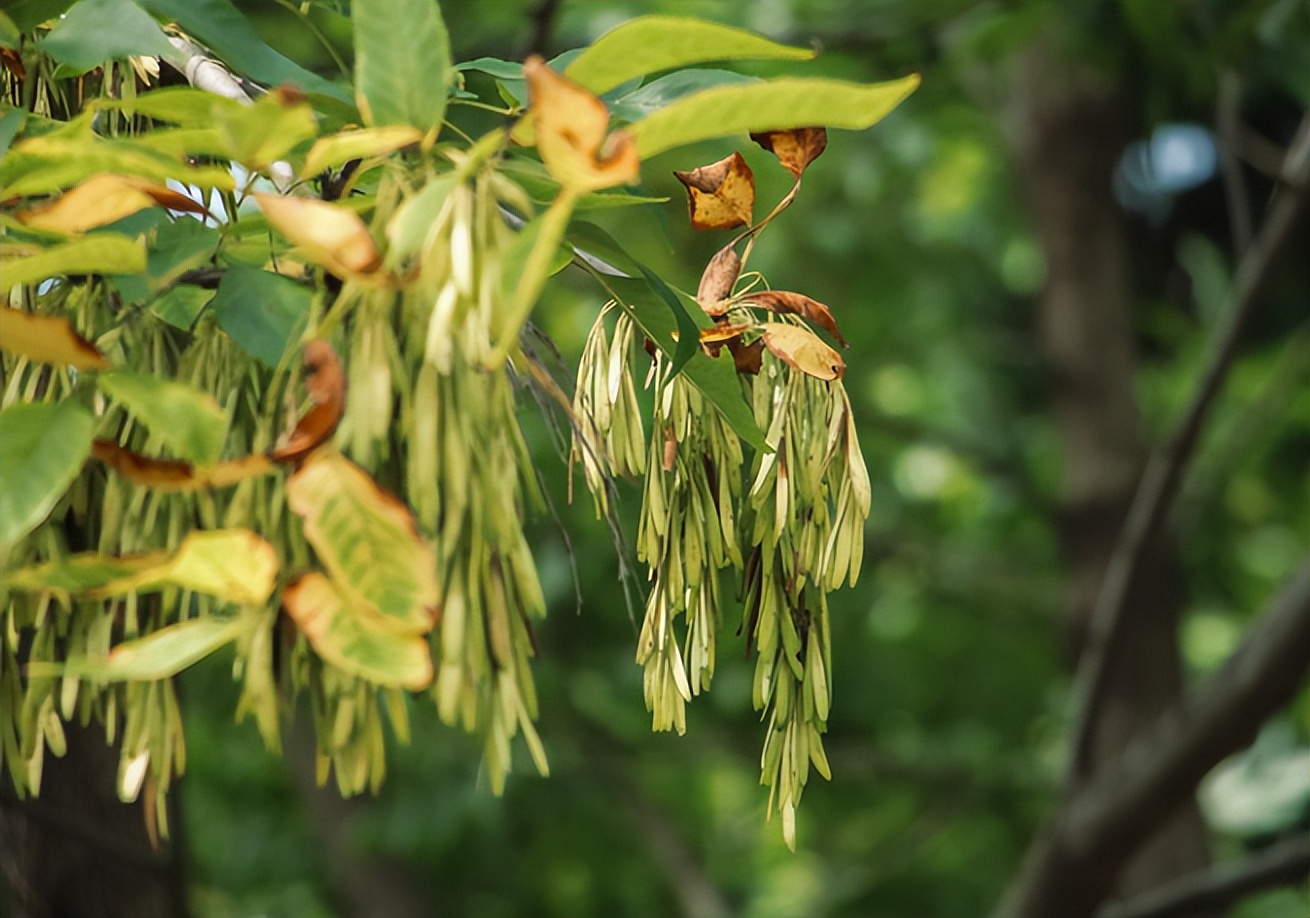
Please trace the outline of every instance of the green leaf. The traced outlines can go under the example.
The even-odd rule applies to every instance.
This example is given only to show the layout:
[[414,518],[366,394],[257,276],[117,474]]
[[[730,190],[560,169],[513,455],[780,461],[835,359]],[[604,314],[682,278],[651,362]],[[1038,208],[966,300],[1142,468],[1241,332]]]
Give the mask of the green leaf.
[[161,319],[174,327],[186,330],[193,328],[196,318],[214,296],[213,291],[200,287],[188,285],[178,285],[160,295],[150,306],[151,311]]
[[[125,302],[135,304],[148,302],[159,292],[173,284],[187,271],[209,263],[222,238],[221,232],[194,219],[185,217],[170,221],[166,217],[157,224],[150,242],[145,271],[133,274],[115,274],[110,278]],[[213,294],[205,291],[206,299]]]
[[226,434],[228,418],[213,396],[181,383],[145,374],[119,371],[100,375],[96,382],[101,391],[120,404],[182,458],[203,465],[212,465],[218,461]]
[[374,609],[394,632],[421,633],[432,629],[439,597],[435,574],[435,556],[418,533],[408,508],[382,488],[359,467],[334,450],[317,450],[286,482],[287,504],[302,519],[305,535],[347,603],[357,609]]
[[570,223],[566,238],[567,243],[574,248],[579,257],[590,256],[595,258],[631,277],[638,277],[642,275],[642,266],[617,243],[610,234],[597,225],[581,220],[575,220]]
[[7,291],[16,285],[36,283],[56,276],[72,274],[106,274],[110,272],[141,271],[146,267],[145,248],[137,241],[117,234],[98,233],[64,244],[55,246],[30,256],[0,261],[0,291]]
[[80,0],[61,19],[56,27],[39,41],[39,46],[46,54],[80,74],[100,65],[108,60],[138,55],[159,57],[171,55],[173,48],[164,32],[154,20],[137,6],[117,0]]
[[113,173],[143,177],[161,183],[171,178],[188,185],[231,190],[236,186],[228,168],[213,166],[191,167],[180,155],[171,156],[134,142],[106,140],[91,132],[89,119],[83,131],[69,131],[26,139],[14,145],[0,162],[0,182],[10,196],[48,194],[79,183],[99,173]]
[[385,266],[395,271],[404,259],[421,248],[451,193],[460,184],[460,178],[456,173],[448,172],[435,177],[398,209],[391,219],[386,229],[389,245],[385,258]]
[[616,121],[633,122],[646,117],[676,100],[693,93],[718,86],[760,82],[758,78],[720,69],[691,69],[668,74],[618,98],[611,106],[611,115]]
[[0,119],[0,157],[4,156],[14,139],[21,130],[26,119],[27,113],[25,109],[17,108],[5,113]]
[[20,32],[29,33],[38,25],[57,18],[73,5],[74,0],[17,0],[6,5],[6,12]]
[[352,7],[355,37],[355,80],[356,102],[366,124],[373,126],[408,124],[426,132],[442,124],[453,75],[449,37],[436,0],[355,0]]
[[67,400],[56,404],[12,404],[0,411],[0,556],[7,555],[12,546],[39,525],[49,514],[77,475],[89,453],[95,426],[94,418],[77,403]]
[[136,0],[137,4],[161,20],[175,22],[188,34],[201,42],[226,64],[236,71],[268,86],[291,83],[310,93],[324,96],[349,103],[349,95],[341,88],[293,62],[262,41],[242,14],[227,0]]
[[324,660],[340,669],[381,685],[398,686],[418,691],[430,684],[433,676],[433,665],[428,642],[420,635],[399,633],[391,629],[368,607],[359,608],[327,578],[317,572],[310,572],[284,590],[283,601],[290,616],[306,636],[315,650]]
[[456,64],[455,69],[462,72],[472,70],[486,73],[498,79],[523,80],[522,64],[490,57],[482,57]]
[[[499,317],[499,327],[494,329],[495,347],[483,363],[489,368],[497,368],[517,345],[519,333],[536,303],[549,276],[560,267],[559,252],[576,197],[568,193],[560,195],[546,211],[525,224],[506,253],[502,267],[502,299],[507,305]],[[565,264],[573,257],[570,251],[564,258]]]
[[271,544],[247,529],[191,531],[175,552],[156,552],[126,556],[110,556],[93,553],[80,553],[9,573],[6,578],[9,588],[33,592],[57,592],[104,597],[176,587],[216,596],[229,602],[252,606],[266,602],[273,590],[279,566],[276,553]]
[[91,101],[88,106],[98,110],[120,110],[128,113],[183,126],[193,127],[210,124],[220,116],[240,110],[246,107],[235,100],[188,86],[170,86],[152,90],[127,99],[109,98],[98,98]]
[[320,138],[308,152],[301,174],[301,178],[313,178],[329,168],[344,164],[351,160],[362,159],[383,155],[422,140],[422,132],[408,124],[380,128],[347,130]]
[[636,137],[639,155],[644,159],[666,150],[694,142],[732,134],[813,126],[860,130],[880,121],[917,88],[921,79],[916,74],[898,80],[866,85],[818,78],[780,78],[754,83],[719,86],[686,96],[628,127]]
[[745,30],[694,19],[653,15],[629,20],[603,35],[578,55],[564,72],[566,76],[595,93],[602,93],[635,77],[707,61],[743,59],[807,60],[815,57],[812,49],[786,46]]
[[[743,441],[758,450],[771,451],[745,400],[732,358],[725,348],[720,357],[715,359],[700,355],[694,356],[683,369],[683,376],[699,389],[723,414],[726,420]],[[621,278],[595,274],[596,279],[631,315],[648,338],[672,357],[674,349],[673,334],[676,329],[676,322],[666,302],[652,289],[645,278]]]
[[678,329],[677,344],[673,354],[672,374],[676,376],[699,349],[699,326],[676,293],[660,278],[646,267],[641,265],[641,272],[650,286],[668,306],[675,319]]
[[[524,190],[533,201],[542,204],[547,204],[559,195],[560,185],[551,177],[543,164],[536,160],[516,157],[504,160],[499,171]],[[670,198],[635,195],[621,190],[584,193],[578,197],[574,208],[575,212],[648,204],[665,203]]]
[[261,169],[278,160],[303,141],[316,136],[318,130],[313,110],[305,103],[287,105],[279,93],[267,93],[253,105],[221,109],[215,123],[228,145],[227,156],[253,170]]
[[247,624],[246,620],[239,618],[228,619],[196,618],[164,627],[144,637],[119,644],[105,658],[73,657],[66,662],[65,671],[71,675],[97,680],[116,681],[150,681],[172,677],[236,639]]
[[307,320],[312,294],[311,290],[287,278],[260,269],[234,264],[225,272],[213,301],[213,307],[218,324],[242,349],[270,367],[276,367],[290,344],[299,334]]

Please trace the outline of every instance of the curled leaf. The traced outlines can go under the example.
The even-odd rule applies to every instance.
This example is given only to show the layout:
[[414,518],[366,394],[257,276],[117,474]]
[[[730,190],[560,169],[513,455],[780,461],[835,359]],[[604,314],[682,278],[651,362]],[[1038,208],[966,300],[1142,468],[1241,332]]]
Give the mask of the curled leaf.
[[534,124],[536,143],[542,159],[551,175],[562,187],[576,194],[584,193],[635,181],[639,173],[639,160],[633,139],[626,132],[618,131],[607,138],[609,114],[605,104],[595,95],[550,68],[539,55],[533,55],[524,63],[523,72],[527,82],[531,114]]
[[691,225],[698,230],[724,229],[751,224],[755,192],[753,172],[739,153],[734,153],[720,161],[688,171],[675,171],[674,175],[687,189]]
[[354,211],[316,199],[255,192],[254,196],[272,226],[292,243],[300,248],[307,258],[341,279],[364,277],[376,273],[382,264],[381,256],[367,227]]
[[765,326],[762,338],[765,346],[776,356],[789,365],[807,374],[823,380],[839,379],[845,372],[845,365],[840,355],[809,330],[795,325],[779,323],[770,323]]
[[696,295],[697,302],[708,316],[717,318],[725,314],[728,308],[727,300],[741,272],[741,260],[731,243],[715,253],[706,266],[701,276]]
[[281,462],[298,462],[332,436],[341,419],[345,402],[346,380],[339,359],[329,343],[321,339],[315,339],[306,344],[303,355],[303,362],[306,374],[306,387],[315,405],[300,418],[290,436],[267,454],[271,460]]
[[754,292],[741,298],[742,302],[770,310],[777,313],[798,315],[829,332],[843,348],[847,346],[828,307],[800,293],[770,290]]
[[256,455],[225,461],[209,466],[198,467],[187,461],[150,457],[126,448],[111,440],[95,440],[92,446],[92,455],[119,475],[135,484],[145,485],[158,491],[177,492],[232,486],[247,478],[271,472],[274,467],[267,457]]
[[798,180],[807,166],[823,152],[827,143],[826,129],[822,127],[803,127],[794,129],[760,132],[751,132],[750,137],[763,148],[773,153],[784,167]]
[[106,173],[93,176],[60,196],[17,215],[19,221],[36,229],[72,234],[80,234],[97,227],[106,225],[151,206],[158,205],[174,210],[210,216],[209,211],[200,203],[186,195],[159,184],[138,177]]
[[0,348],[38,362],[69,366],[81,369],[106,369],[109,365],[104,356],[89,342],[75,331],[65,318],[53,316],[37,316],[14,308],[0,307]]
[[734,361],[735,368],[738,374],[745,375],[757,375],[762,367],[762,356],[764,348],[764,339],[757,339],[749,344],[744,344],[740,338],[733,338],[726,342]]

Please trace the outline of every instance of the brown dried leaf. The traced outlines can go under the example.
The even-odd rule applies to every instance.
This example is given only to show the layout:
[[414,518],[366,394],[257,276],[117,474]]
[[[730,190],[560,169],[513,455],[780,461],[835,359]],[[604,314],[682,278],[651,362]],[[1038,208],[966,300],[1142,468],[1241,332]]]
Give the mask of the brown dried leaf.
[[735,152],[723,160],[688,171],[674,171],[675,175],[688,191],[690,220],[693,227],[699,230],[731,228],[751,224],[755,191],[753,172],[739,153]]
[[750,322],[739,324],[717,323],[712,327],[700,330],[699,334],[702,345],[717,343],[721,345],[730,339],[738,337],[741,333],[755,327],[754,323]]
[[748,375],[757,375],[762,367],[762,354],[765,346],[762,338],[745,345],[740,338],[727,340],[728,348],[733,357],[736,370],[739,374]]
[[303,251],[305,257],[342,279],[365,277],[378,271],[382,263],[381,256],[367,227],[354,211],[316,199],[287,195],[256,193],[252,196],[257,200],[270,225]]
[[848,346],[840,332],[828,307],[800,293],[784,291],[757,291],[741,298],[743,302],[779,313],[799,315],[830,333],[843,348]]
[[209,211],[193,199],[181,193],[138,177],[105,173],[96,175],[58,197],[18,214],[17,218],[25,224],[37,229],[70,234],[80,234],[94,228],[108,224],[156,204],[175,210],[209,215]]
[[827,143],[826,129],[822,127],[809,127],[787,130],[751,133],[751,139],[776,156],[781,164],[798,180],[807,166],[823,152]]
[[809,330],[798,326],[780,323],[769,323],[765,327],[762,339],[766,347],[776,356],[791,366],[807,374],[823,380],[834,380],[844,375],[845,365],[840,355]]
[[158,491],[178,492],[231,486],[247,478],[271,472],[274,467],[266,457],[254,455],[217,463],[209,467],[197,467],[186,461],[145,456],[109,440],[95,440],[92,446],[92,455],[122,477],[133,483],[148,486]]
[[551,69],[539,55],[531,55],[523,65],[529,98],[529,112],[533,120],[536,144],[542,159],[552,177],[563,187],[574,193],[584,193],[635,181],[638,177],[640,164],[633,137],[619,130],[607,138],[609,114],[605,104],[595,95]]
[[329,343],[322,339],[315,339],[305,344],[303,362],[306,373],[306,388],[316,404],[299,419],[294,429],[286,441],[268,452],[268,459],[279,462],[299,462],[313,450],[331,438],[342,417],[345,399],[346,381],[339,359]]
[[731,244],[721,249],[711,258],[703,272],[698,287],[696,297],[698,303],[707,315],[717,318],[727,312],[727,299],[730,295],[741,271],[741,259]]
[[109,364],[105,357],[89,342],[75,331],[65,318],[54,316],[37,316],[14,308],[0,307],[0,346],[5,350],[28,358],[34,361],[75,367],[79,369],[107,369]]

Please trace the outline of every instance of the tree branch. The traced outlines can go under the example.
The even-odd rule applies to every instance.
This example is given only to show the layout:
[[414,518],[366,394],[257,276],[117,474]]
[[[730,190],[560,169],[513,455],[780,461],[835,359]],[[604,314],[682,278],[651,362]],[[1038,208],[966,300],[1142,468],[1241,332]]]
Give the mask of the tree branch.
[[1065,800],[1031,846],[1019,874],[996,913],[1004,918],[1040,918],[1057,914],[1067,918],[1089,918],[1104,899],[1121,867],[1161,823],[1192,796],[1198,783],[1217,762],[1250,744],[1265,720],[1284,705],[1300,688],[1310,667],[1305,648],[1310,645],[1310,557],[1280,590],[1240,647],[1221,668],[1135,740],[1120,756],[1104,765],[1089,782],[1070,788]]
[[1086,645],[1075,679],[1075,697],[1082,701],[1076,722],[1070,766],[1072,779],[1084,777],[1091,766],[1090,748],[1097,714],[1105,689],[1132,582],[1139,575],[1147,546],[1170,510],[1185,471],[1195,451],[1204,424],[1235,357],[1240,337],[1254,310],[1277,255],[1290,236],[1305,205],[1310,186],[1310,115],[1303,120],[1284,163],[1283,178],[1289,184],[1275,197],[1264,224],[1242,258],[1236,274],[1228,319],[1212,340],[1205,370],[1187,409],[1168,443],[1151,458],[1142,476],[1119,539],[1111,556],[1090,622]]
[[1182,918],[1200,912],[1222,911],[1246,895],[1262,889],[1301,882],[1310,868],[1310,833],[1302,833],[1284,839],[1235,863],[1221,864],[1211,869],[1185,876],[1124,902],[1112,905],[1099,913],[1099,918]]

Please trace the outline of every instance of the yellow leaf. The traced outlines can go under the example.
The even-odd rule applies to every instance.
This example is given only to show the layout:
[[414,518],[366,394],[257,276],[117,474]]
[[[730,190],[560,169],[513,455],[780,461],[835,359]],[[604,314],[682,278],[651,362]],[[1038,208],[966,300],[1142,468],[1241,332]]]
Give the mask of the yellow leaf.
[[524,64],[523,71],[526,78],[537,147],[550,174],[562,187],[573,193],[580,194],[635,181],[639,174],[639,162],[633,138],[620,130],[607,138],[609,115],[605,104],[596,96],[551,69],[539,55],[533,55]]
[[105,357],[89,342],[77,333],[65,319],[53,316],[36,316],[17,309],[2,307],[0,311],[0,346],[5,350],[28,358],[37,362],[70,366],[80,369],[107,369],[109,364]]
[[305,257],[342,279],[366,277],[377,272],[381,264],[381,256],[367,227],[356,213],[349,209],[312,198],[261,193],[254,193],[254,197],[273,228],[302,250]]
[[754,174],[739,153],[734,153],[720,161],[688,171],[675,171],[675,175],[686,188],[689,196],[690,221],[697,230],[722,229],[751,224],[755,191]]
[[751,138],[762,147],[775,155],[781,164],[798,180],[806,167],[825,150],[827,142],[826,129],[822,127],[807,127],[794,129],[751,133]]
[[18,213],[17,218],[23,223],[36,229],[71,234],[81,234],[91,229],[111,223],[156,204],[176,210],[208,214],[203,205],[181,193],[138,177],[110,174],[98,174],[56,198],[31,209]]
[[410,125],[392,125],[388,126],[343,131],[323,137],[316,141],[307,154],[301,177],[307,179],[318,175],[327,169],[353,160],[383,155],[421,141],[423,132]]
[[791,366],[807,374],[823,380],[839,379],[845,372],[845,365],[840,355],[809,330],[798,326],[780,323],[769,323],[764,327],[763,338],[765,346],[776,356]]

